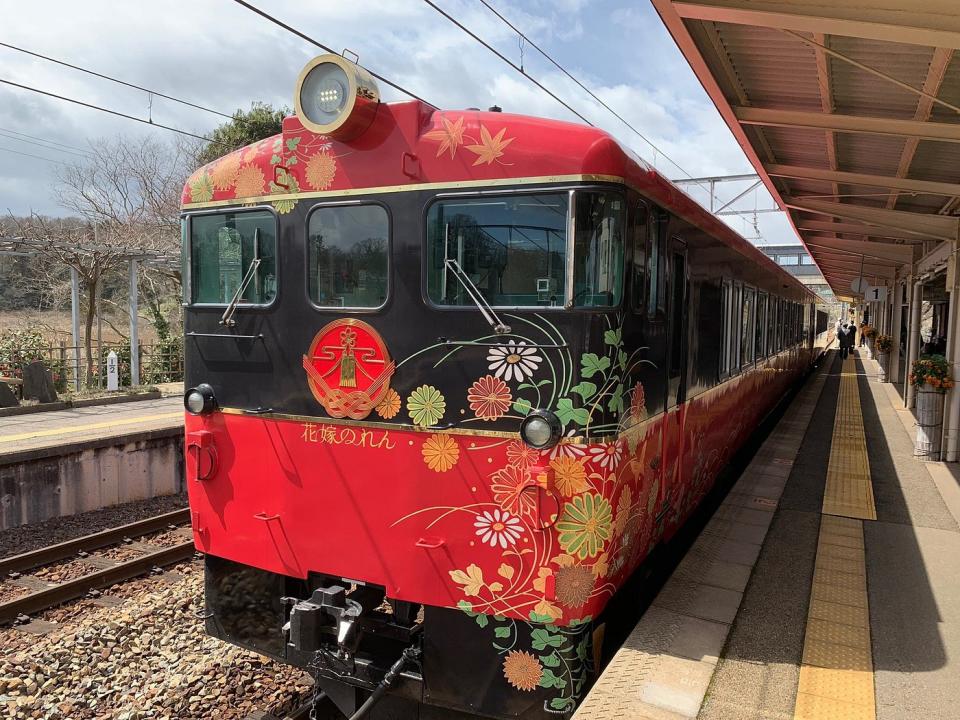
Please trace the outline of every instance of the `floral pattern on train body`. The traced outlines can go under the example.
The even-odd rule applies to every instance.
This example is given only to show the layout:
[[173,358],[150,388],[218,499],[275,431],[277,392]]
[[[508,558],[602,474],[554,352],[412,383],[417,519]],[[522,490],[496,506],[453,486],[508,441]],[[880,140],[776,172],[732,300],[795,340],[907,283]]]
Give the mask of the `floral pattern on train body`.
[[[708,432],[710,419],[699,420],[688,461],[693,475],[687,480],[663,464],[663,416],[648,418],[644,385],[630,380],[646,349],[625,350],[619,317],[608,316],[603,353],[586,353],[574,359],[561,342],[546,350],[530,334],[505,339],[498,345],[487,336],[473,342],[494,344],[486,351],[486,370],[465,391],[473,422],[481,426],[487,420],[523,416],[539,406],[553,409],[564,424],[564,441],[547,450],[535,450],[518,439],[492,439],[440,433],[424,436],[421,449],[425,465],[442,477],[464,463],[480,467],[482,456],[489,461],[485,475],[490,501],[460,506],[436,505],[423,507],[399,517],[394,524],[417,523],[420,530],[468,542],[477,558],[448,573],[460,597],[456,606],[491,633],[491,643],[502,659],[503,676],[516,690],[555,689],[547,707],[553,710],[571,710],[576,704],[590,669],[591,620],[665,533],[677,528],[705,494],[726,458],[723,446],[710,446],[717,434]],[[404,402],[415,424],[443,423],[446,399],[430,385],[415,388]],[[544,316],[525,320],[549,341],[559,340],[557,331]],[[518,649],[519,623],[530,640],[530,650]],[[580,440],[587,432],[607,435],[602,441],[584,443]],[[554,503],[544,512],[542,498],[550,497]],[[420,415],[427,401],[436,411]],[[450,360],[449,353],[436,366]]]

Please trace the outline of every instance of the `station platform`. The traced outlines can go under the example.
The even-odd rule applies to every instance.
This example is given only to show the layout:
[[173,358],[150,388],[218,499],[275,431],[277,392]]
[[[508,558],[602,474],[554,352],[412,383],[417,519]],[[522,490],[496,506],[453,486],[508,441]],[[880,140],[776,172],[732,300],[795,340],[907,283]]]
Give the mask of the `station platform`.
[[182,428],[184,411],[181,397],[177,396],[112,405],[93,405],[86,407],[5,417],[0,417],[0,460],[6,456],[41,453],[65,446],[76,446],[95,441],[138,433],[160,431]]
[[0,530],[123,503],[179,493],[184,489],[183,452],[184,406],[179,396],[0,417]]
[[913,419],[890,384],[877,382],[877,363],[857,355],[844,360],[832,351],[808,380],[574,715],[575,720],[607,718],[650,720],[826,720],[934,720],[960,717],[960,471],[956,465],[921,461],[913,457]]

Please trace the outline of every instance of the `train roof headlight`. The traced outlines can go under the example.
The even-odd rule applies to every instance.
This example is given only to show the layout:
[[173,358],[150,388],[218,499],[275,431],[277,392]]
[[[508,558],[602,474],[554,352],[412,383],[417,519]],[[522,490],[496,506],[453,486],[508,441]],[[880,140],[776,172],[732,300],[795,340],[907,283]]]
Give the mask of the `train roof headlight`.
[[296,113],[304,127],[315,133],[325,135],[341,141],[346,141],[356,137],[368,128],[374,117],[379,103],[379,92],[373,79],[366,70],[338,55],[328,54],[313,59],[305,66],[298,79],[295,92],[295,105]]

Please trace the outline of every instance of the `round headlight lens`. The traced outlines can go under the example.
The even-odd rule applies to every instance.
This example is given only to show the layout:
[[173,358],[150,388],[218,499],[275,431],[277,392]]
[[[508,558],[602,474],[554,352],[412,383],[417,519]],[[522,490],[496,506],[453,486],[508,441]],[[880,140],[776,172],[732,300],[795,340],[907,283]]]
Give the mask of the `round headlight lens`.
[[300,88],[300,103],[302,111],[310,121],[319,125],[328,125],[335,122],[346,106],[350,85],[347,75],[339,65],[331,62],[323,62],[309,71]]
[[184,396],[184,405],[187,411],[193,414],[197,415],[210,412],[215,408],[216,402],[213,387],[206,383],[203,383],[194,388],[189,389]]
[[560,422],[555,414],[547,410],[535,410],[526,417],[521,426],[521,436],[525,443],[537,449],[543,449],[556,445],[560,438],[562,429]]
[[203,412],[205,402],[203,396],[196,390],[192,390],[187,393],[185,403],[186,409],[193,414],[199,414]]

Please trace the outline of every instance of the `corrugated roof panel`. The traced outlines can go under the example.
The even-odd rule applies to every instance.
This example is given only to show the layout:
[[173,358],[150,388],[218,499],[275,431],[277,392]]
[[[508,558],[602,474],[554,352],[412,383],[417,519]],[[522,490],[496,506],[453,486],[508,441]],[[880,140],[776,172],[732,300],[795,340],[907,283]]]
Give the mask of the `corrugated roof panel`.
[[[916,111],[919,96],[888,81],[836,58],[831,58],[831,63],[836,113],[912,119]],[[837,36],[829,36],[829,47],[850,58],[887,74],[918,89],[922,87],[928,71],[933,52],[931,48]]]
[[781,107],[793,109],[819,110],[821,106],[814,53],[807,47],[798,43],[796,47],[784,46],[782,33],[770,29],[720,23],[715,23],[716,31],[746,92],[748,99],[752,104],[763,107]]
[[[955,106],[960,107],[960,52],[955,51],[945,74],[938,97],[943,100]],[[960,123],[960,114],[948,107],[934,103],[931,112],[931,119],[939,122]]]
[[960,182],[960,144],[931,141],[920,141],[909,170],[909,177],[920,179],[954,183]]
[[805,166],[824,169],[829,169],[826,153],[826,134],[823,130],[812,129],[773,127],[764,127],[763,132],[773,152],[778,163]]
[[895,175],[898,167],[903,146],[903,140],[892,136],[848,133],[837,133],[837,153],[838,169],[844,171],[880,175]]

